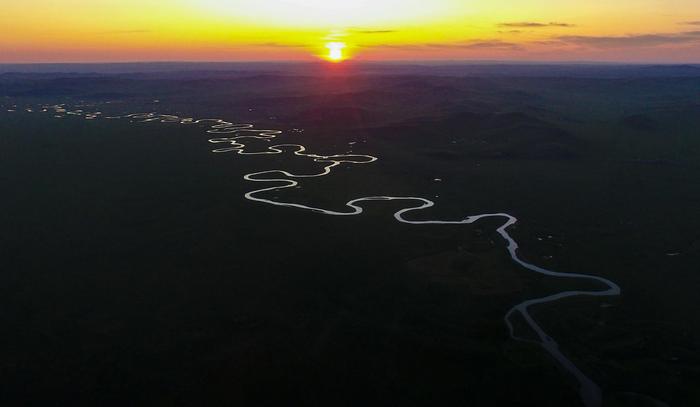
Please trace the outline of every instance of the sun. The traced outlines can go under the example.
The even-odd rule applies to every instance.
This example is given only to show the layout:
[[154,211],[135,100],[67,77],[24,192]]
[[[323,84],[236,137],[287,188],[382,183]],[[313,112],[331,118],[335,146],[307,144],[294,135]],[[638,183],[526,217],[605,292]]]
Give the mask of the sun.
[[342,42],[328,42],[325,47],[329,49],[329,53],[327,57],[329,61],[336,62],[340,62],[345,59],[343,54],[343,50],[346,46],[346,44]]

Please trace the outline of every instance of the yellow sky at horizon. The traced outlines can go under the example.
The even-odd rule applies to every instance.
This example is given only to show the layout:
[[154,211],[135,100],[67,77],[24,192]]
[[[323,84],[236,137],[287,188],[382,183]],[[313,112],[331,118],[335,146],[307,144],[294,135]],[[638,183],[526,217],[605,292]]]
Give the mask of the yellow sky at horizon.
[[175,0],[167,2],[152,0],[66,0],[59,2],[44,0],[27,0],[3,5],[0,18],[3,34],[0,38],[0,62],[84,62],[178,60],[311,60],[327,51],[325,44],[331,40],[347,43],[347,52],[359,59],[475,59],[610,60],[632,61],[651,59],[700,62],[700,2],[687,0],[552,1],[494,0],[488,2],[471,0],[356,0],[352,2],[336,0]]

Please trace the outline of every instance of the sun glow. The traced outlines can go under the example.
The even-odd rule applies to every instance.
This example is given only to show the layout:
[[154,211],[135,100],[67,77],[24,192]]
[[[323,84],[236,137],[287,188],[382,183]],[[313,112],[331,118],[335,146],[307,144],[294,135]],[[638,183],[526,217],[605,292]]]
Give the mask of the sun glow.
[[228,15],[239,20],[262,25],[271,24],[278,27],[312,27],[321,28],[363,26],[379,24],[391,24],[411,22],[424,22],[432,17],[449,15],[452,6],[457,0],[443,0],[427,2],[423,0],[264,0],[187,0],[195,9],[212,11],[220,15]]
[[[8,1],[0,5],[0,62],[116,62],[139,61],[309,61],[321,59],[328,61],[438,60],[607,61],[634,62],[700,62],[700,44],[696,22],[700,17],[700,0],[664,0],[669,6],[660,6],[660,0],[619,0],[614,2],[543,0],[536,1],[514,0],[214,0],[66,0],[61,2],[53,0]],[[345,47],[329,48],[328,44],[342,41]],[[674,12],[666,14],[658,12],[667,8]]]
[[331,61],[335,62],[339,62],[344,59],[343,50],[346,46],[345,43],[339,42],[331,42],[326,44],[326,48],[330,50],[327,58]]

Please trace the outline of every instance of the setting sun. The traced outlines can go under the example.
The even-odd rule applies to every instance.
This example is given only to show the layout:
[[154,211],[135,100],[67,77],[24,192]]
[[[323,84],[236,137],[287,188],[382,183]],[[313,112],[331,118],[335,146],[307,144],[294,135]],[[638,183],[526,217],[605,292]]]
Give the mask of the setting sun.
[[333,42],[326,44],[326,48],[329,48],[329,52],[328,59],[334,62],[341,62],[344,58],[343,54],[343,50],[346,46],[345,43],[339,42]]

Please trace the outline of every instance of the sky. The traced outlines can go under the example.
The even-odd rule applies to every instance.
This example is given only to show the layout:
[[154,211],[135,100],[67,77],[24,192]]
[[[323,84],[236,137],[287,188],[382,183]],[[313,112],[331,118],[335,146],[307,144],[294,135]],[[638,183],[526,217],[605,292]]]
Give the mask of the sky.
[[268,61],[291,60],[310,61],[329,58],[332,51],[336,59],[351,59],[360,61],[471,60],[700,63],[700,0],[487,0],[164,0],[0,0],[0,63],[57,62],[216,61]]

